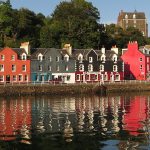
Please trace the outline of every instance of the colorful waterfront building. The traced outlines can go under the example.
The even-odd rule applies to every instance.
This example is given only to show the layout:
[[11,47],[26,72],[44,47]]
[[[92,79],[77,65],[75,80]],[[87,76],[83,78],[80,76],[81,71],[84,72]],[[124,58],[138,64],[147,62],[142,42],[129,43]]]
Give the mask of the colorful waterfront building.
[[49,81],[56,83],[75,83],[75,61],[72,57],[71,55],[72,47],[71,49],[70,45],[65,45],[64,49],[46,48],[38,48],[33,50],[35,51],[31,56],[31,77],[32,81],[37,82],[51,82]]
[[76,82],[87,82],[85,83],[92,82],[98,82],[102,81],[102,82],[106,81],[110,81],[112,82],[116,81],[120,81],[124,79],[124,65],[123,61],[119,58],[118,52],[118,48],[116,47],[114,47],[110,49],[112,50],[105,50],[105,48],[103,48],[100,50],[74,50],[74,55],[76,59]]
[[128,47],[127,49],[123,51],[123,53],[121,57],[124,62],[125,66],[124,65],[125,69],[125,79],[130,79],[141,80],[145,80],[149,79],[150,75],[150,50],[145,50],[144,48],[140,49],[138,48],[138,44],[135,40],[134,42],[130,42],[128,43]]
[[21,44],[20,48],[9,48],[7,47],[0,50],[0,82],[8,82],[6,83],[13,82],[26,82],[30,81],[30,60],[28,59],[29,51],[29,42],[26,42]]

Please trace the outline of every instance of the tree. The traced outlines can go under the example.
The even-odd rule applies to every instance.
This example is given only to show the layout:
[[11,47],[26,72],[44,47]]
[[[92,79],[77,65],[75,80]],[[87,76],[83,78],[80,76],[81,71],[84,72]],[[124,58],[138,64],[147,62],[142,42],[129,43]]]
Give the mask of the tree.
[[56,40],[57,38],[57,42],[61,44],[59,46],[63,45],[65,43],[71,43],[74,47],[79,48],[94,48],[98,46],[98,37],[99,35],[97,29],[98,29],[98,25],[97,21],[99,20],[99,13],[97,9],[98,8],[93,7],[92,3],[87,2],[84,0],[72,0],[69,2],[65,2],[67,1],[62,2],[57,6],[52,15],[52,21],[50,26],[52,26],[50,28],[52,31],[55,30],[55,34],[53,38]]

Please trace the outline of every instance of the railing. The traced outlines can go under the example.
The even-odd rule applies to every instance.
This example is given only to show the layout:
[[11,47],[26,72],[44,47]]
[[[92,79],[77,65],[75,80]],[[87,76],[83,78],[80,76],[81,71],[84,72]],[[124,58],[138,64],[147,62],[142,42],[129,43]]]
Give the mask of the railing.
[[59,81],[36,81],[20,82],[0,82],[0,86],[11,86],[18,85],[22,86],[20,85],[25,86],[32,85],[37,86],[35,85],[40,86],[38,85],[42,86],[47,85],[51,86],[60,85],[64,86],[67,85],[86,85],[84,84],[92,85],[90,84],[94,85],[94,87],[102,85],[117,85],[121,84],[119,85],[124,84],[150,84],[150,81],[144,80],[146,81],[132,80],[124,80],[120,81],[98,81],[84,82],[80,81],[82,82],[72,83],[65,83],[61,81],[57,82]]

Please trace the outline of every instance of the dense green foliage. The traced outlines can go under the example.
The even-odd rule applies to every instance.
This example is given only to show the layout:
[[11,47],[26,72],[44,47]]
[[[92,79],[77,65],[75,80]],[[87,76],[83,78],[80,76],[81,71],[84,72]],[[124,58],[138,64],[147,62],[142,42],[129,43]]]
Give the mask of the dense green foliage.
[[46,17],[42,14],[35,14],[34,12],[24,8],[18,9],[20,10],[13,9],[10,3],[10,0],[5,1],[0,1],[0,47],[6,46],[13,47],[19,47],[20,42],[26,41],[30,41],[31,47],[53,47],[60,48],[66,43],[70,43],[75,48],[90,48],[99,49],[103,46],[109,48],[113,45],[117,45],[120,49],[126,47],[128,42],[134,40],[138,41],[139,45],[144,45],[150,43],[150,39],[143,36],[141,32],[138,29],[129,27],[127,30],[123,30],[122,28],[118,27],[114,24],[107,25],[105,26],[100,23],[100,14],[97,8],[92,5],[93,4],[84,0],[78,0],[64,1],[59,3],[51,16]]

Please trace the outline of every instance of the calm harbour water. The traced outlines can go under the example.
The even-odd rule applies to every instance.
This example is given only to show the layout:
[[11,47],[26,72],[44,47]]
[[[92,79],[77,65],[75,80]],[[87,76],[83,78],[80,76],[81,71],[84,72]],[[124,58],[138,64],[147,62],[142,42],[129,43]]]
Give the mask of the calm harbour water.
[[90,96],[64,97],[50,97],[46,96],[40,97],[30,97],[0,98],[0,149],[8,149],[12,150],[25,149],[56,150],[102,150],[121,150],[130,149],[128,150],[140,149],[145,150],[150,149],[150,94],[134,94],[136,95],[112,96],[103,97],[101,96]]

